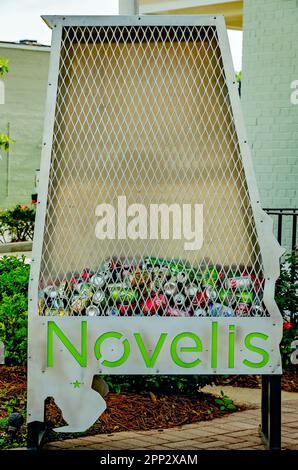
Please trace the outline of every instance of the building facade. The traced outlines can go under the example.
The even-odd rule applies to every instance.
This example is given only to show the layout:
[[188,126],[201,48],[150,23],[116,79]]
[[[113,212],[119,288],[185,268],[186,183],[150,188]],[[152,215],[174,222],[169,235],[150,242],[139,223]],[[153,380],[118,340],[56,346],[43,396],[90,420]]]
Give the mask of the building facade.
[[[244,6],[243,70],[242,75],[242,103],[249,140],[252,149],[254,165],[256,173],[263,207],[280,208],[298,208],[298,104],[293,103],[294,82],[298,80],[298,0],[245,0]],[[283,243],[289,244],[291,219],[284,228]]]
[[34,191],[35,173],[40,165],[40,161],[42,138],[49,58],[50,47],[29,44],[9,43],[0,42],[0,57],[9,59],[9,73],[1,79],[4,97],[0,106],[0,132],[7,134],[15,141],[8,153],[1,150],[0,165],[0,208],[8,208],[18,203],[26,204],[31,202],[31,195]]

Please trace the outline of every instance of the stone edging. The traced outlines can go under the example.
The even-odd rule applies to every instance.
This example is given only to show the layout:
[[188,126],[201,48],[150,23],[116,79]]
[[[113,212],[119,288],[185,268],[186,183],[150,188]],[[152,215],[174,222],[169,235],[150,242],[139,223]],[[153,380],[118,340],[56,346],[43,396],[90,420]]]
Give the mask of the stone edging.
[[23,242],[19,242],[7,243],[0,244],[0,253],[5,253],[24,252],[28,252],[32,251],[32,241],[27,241]]

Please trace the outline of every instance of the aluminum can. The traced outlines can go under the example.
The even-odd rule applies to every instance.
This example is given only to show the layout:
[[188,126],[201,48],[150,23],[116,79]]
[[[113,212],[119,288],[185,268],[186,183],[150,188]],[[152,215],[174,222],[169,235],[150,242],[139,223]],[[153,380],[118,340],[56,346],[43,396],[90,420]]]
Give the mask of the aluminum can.
[[175,317],[190,317],[190,309],[183,310],[176,308],[169,307],[167,310],[166,315],[166,316]]
[[176,283],[171,281],[164,283],[163,290],[164,294],[168,297],[172,297],[176,295],[178,291],[178,288]]
[[180,309],[186,306],[186,298],[183,294],[179,293],[175,295],[173,299],[174,303],[174,305]]
[[236,316],[240,316],[240,317],[244,316],[245,317],[250,316],[250,310],[251,310],[248,304],[244,303],[238,303],[235,307],[235,312]]
[[194,310],[193,315],[195,317],[204,317],[208,316],[208,312],[204,309],[200,308]]
[[105,285],[107,281],[105,275],[102,273],[97,273],[91,277],[90,282],[94,289],[102,289]]
[[91,305],[86,308],[86,316],[94,317],[95,316],[100,316],[100,309],[95,305]]
[[148,289],[152,288],[152,279],[149,272],[147,271],[136,271],[131,273],[128,277],[130,281],[130,283],[133,288],[137,288],[141,289],[147,287]]
[[203,286],[215,286],[219,278],[219,274],[217,269],[215,266],[211,266],[207,268],[206,268],[203,274],[202,281]]
[[215,303],[210,306],[210,313],[212,317],[234,317],[235,315],[234,311],[232,308],[225,306],[224,306],[221,304]]
[[120,301],[124,304],[129,305],[136,302],[138,298],[139,295],[137,291],[132,289],[125,288],[120,290],[120,296],[119,294]]
[[141,308],[142,312],[146,315],[153,315],[166,308],[167,306],[167,301],[166,297],[162,294],[159,294],[154,297],[150,298],[146,300],[141,303]]
[[50,298],[51,299],[57,299],[59,296],[59,290],[57,286],[52,285],[45,287],[43,290],[43,292],[45,296]]
[[120,315],[131,315],[133,314],[137,304],[135,303],[123,303],[123,302],[118,305],[118,308]]
[[190,299],[192,299],[196,297],[199,291],[199,287],[194,284],[190,284],[186,286],[184,290],[185,295]]
[[123,283],[115,283],[107,285],[107,289],[109,293],[111,300],[116,301],[120,301],[120,291],[123,289],[127,289],[127,284]]
[[114,307],[113,307],[109,309],[108,309],[106,313],[107,316],[120,316],[120,312],[118,308]]
[[71,311],[72,311],[77,314],[81,313],[82,311],[83,310],[88,306],[89,302],[88,300],[80,297],[80,295],[74,295],[71,300],[70,305]]
[[234,293],[228,290],[222,289],[220,289],[218,293],[218,297],[221,302],[225,305],[228,306],[235,304],[236,300],[235,295]]
[[105,306],[107,303],[107,297],[104,291],[99,290],[94,293],[92,299],[92,304],[96,305]]
[[236,292],[236,298],[239,303],[247,304],[248,305],[252,304],[253,300],[254,297],[252,292],[248,291],[238,291],[240,292]]
[[176,278],[176,282],[183,285],[187,285],[189,282],[189,277],[187,272],[185,271],[181,271],[177,273],[175,277]]
[[55,309],[53,308],[46,308],[44,312],[44,316],[60,316],[58,317],[65,316],[69,316],[69,312],[66,310],[62,308]]
[[225,286],[227,289],[238,290],[243,290],[250,289],[252,286],[252,280],[250,276],[245,276],[240,277],[237,277],[227,278],[225,282]]
[[197,296],[193,299],[192,304],[195,306],[205,306],[208,302],[217,300],[218,295],[217,291],[211,286],[206,287],[203,291],[197,293]]

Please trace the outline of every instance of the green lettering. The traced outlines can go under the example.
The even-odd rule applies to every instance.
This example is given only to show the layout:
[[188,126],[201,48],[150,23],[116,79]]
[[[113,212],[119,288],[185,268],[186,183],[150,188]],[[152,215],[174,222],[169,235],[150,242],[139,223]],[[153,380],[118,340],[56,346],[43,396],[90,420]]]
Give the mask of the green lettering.
[[70,341],[64,334],[55,322],[49,320],[48,324],[47,341],[47,367],[53,367],[53,334],[55,333],[65,347],[72,355],[82,368],[87,366],[87,322],[82,320],[81,325],[81,355],[77,350]]
[[200,338],[195,334],[190,332],[186,332],[178,335],[173,339],[171,346],[171,356],[173,361],[179,366],[185,368],[189,368],[194,367],[200,364],[202,362],[199,358],[194,361],[187,363],[181,360],[182,359],[178,356],[177,349],[177,344],[181,339],[188,338],[192,339],[195,343],[195,347],[181,347],[180,350],[182,352],[202,352],[202,344]]
[[228,363],[228,367],[230,368],[234,368],[234,358],[235,340],[235,325],[230,325],[229,328],[229,344]]
[[216,369],[217,367],[217,357],[218,337],[218,322],[212,322],[211,344],[211,368]]
[[264,340],[268,340],[268,335],[262,333],[256,332],[254,332],[247,335],[244,341],[245,346],[248,350],[259,354],[262,356],[262,360],[260,362],[256,363],[252,362],[248,360],[247,359],[243,360],[243,364],[251,368],[261,368],[265,366],[268,362],[269,360],[269,353],[265,350],[251,344],[251,340],[255,338],[259,338]]
[[159,355],[167,336],[167,333],[162,333],[159,338],[155,348],[150,358],[149,356],[145,346],[142,338],[140,334],[138,333],[134,333],[134,335],[143,359],[147,368],[151,368],[155,366],[156,361]]
[[[127,339],[125,339],[122,344],[124,349],[123,355],[117,360],[115,361],[109,361],[105,359],[102,361],[102,365],[106,367],[118,367],[121,365],[128,359],[130,351],[130,345]],[[102,343],[106,340],[110,338],[115,338],[120,340],[123,336],[121,333],[117,332],[108,332],[103,334],[97,339],[97,340],[94,347],[94,351],[96,359],[101,359],[102,355],[100,350]]]

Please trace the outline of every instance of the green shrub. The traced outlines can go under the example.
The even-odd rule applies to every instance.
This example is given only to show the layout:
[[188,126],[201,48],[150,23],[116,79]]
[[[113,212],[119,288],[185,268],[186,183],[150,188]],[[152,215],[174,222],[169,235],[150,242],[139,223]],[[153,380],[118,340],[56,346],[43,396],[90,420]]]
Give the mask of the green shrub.
[[290,357],[293,350],[291,345],[294,340],[298,338],[298,257],[298,253],[294,251],[286,256],[284,262],[281,264],[280,277],[276,285],[275,299],[282,315],[284,320],[283,329],[283,336],[280,347],[283,367],[291,366]]
[[5,256],[0,261],[0,339],[5,345],[5,354],[7,364],[25,364],[27,352],[27,308],[28,296],[27,292],[30,266],[25,263],[25,259],[12,256]]
[[188,375],[179,375],[175,376],[165,375],[151,375],[145,376],[141,375],[133,376],[128,376],[114,375],[112,376],[105,376],[104,379],[108,383],[110,391],[115,393],[130,392],[134,393],[151,392],[158,394],[172,394],[195,395],[202,387],[213,382],[214,376]]
[[34,228],[35,218],[35,207],[29,208],[31,207],[18,205],[14,207],[14,208],[0,212],[0,237],[2,242],[7,242],[7,237],[13,242],[24,241],[33,239]]

